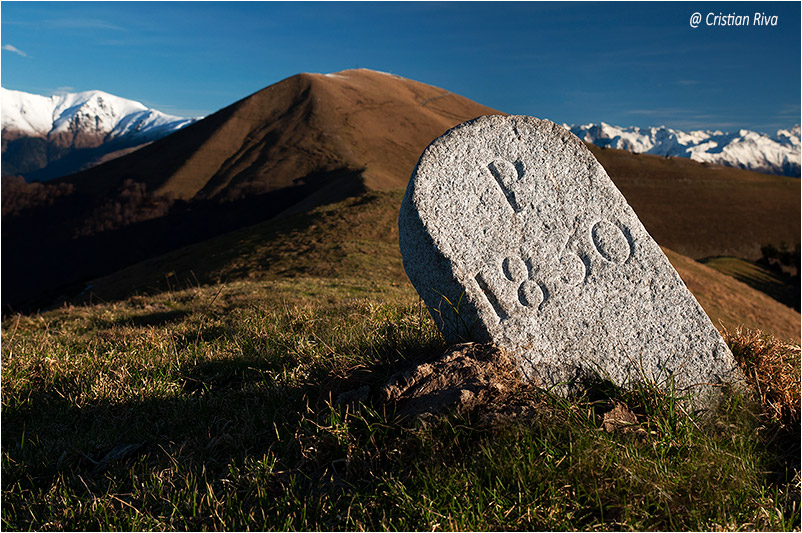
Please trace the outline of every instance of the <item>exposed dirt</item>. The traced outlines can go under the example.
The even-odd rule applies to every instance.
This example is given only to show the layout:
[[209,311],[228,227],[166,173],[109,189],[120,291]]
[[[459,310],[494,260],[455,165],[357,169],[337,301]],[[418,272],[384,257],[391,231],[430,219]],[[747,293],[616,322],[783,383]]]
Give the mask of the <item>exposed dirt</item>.
[[[394,374],[382,388],[372,390],[367,385],[341,394],[337,398],[338,404],[364,402],[370,398],[383,405],[388,415],[409,421],[428,423],[448,414],[455,413],[471,417],[473,422],[481,426],[499,426],[511,421],[532,420],[553,414],[554,406],[538,387],[521,379],[514,357],[500,347],[492,344],[465,343],[453,346],[437,359]],[[640,426],[637,415],[624,404],[613,402],[605,409],[599,404],[598,421],[600,428],[609,433],[634,434],[642,438],[645,433]]]
[[634,427],[638,422],[636,415],[625,405],[621,404],[616,404],[613,409],[603,414],[602,426],[606,432],[611,433],[618,431],[626,432],[634,430]]
[[448,409],[462,413],[470,412],[478,407],[500,402],[519,386],[521,380],[513,358],[502,349],[493,345],[469,343],[454,346],[436,360],[394,375],[379,392],[380,401],[394,405],[396,414],[405,417],[440,414]]

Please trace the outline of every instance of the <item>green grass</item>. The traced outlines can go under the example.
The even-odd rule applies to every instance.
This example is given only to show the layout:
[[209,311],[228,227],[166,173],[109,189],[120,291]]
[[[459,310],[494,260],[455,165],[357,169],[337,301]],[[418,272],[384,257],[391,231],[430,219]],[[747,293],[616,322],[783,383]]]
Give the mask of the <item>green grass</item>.
[[398,211],[404,190],[386,192],[371,192],[334,204],[256,224],[138,263],[113,274],[94,280],[91,288],[75,301],[120,299],[134,293],[153,293],[196,285],[246,279],[250,280],[281,279],[298,276],[324,278],[354,277],[381,283],[408,283],[403,267],[398,242]]
[[[374,392],[395,372],[440,355],[446,347],[411,287],[358,279],[298,278],[291,280],[242,281],[125,299],[115,303],[61,308],[38,315],[6,317],[2,332],[2,527],[6,530],[268,530],[454,530],[458,529],[615,530],[799,530],[799,412],[778,418],[750,395],[728,394],[719,409],[705,420],[688,417],[672,398],[646,386],[634,391],[598,389],[576,398],[562,399],[523,385],[498,404],[424,423],[400,419],[373,394],[362,404],[337,404],[338,394],[366,385]],[[616,406],[624,406],[637,416],[637,424],[609,432],[603,430],[603,415]],[[489,412],[522,412],[521,416],[486,417]]]
[[798,283],[795,287],[790,275],[781,275],[755,263],[734,257],[712,257],[700,262],[747,284],[751,287],[764,293],[784,304],[797,310],[800,308],[800,295]]

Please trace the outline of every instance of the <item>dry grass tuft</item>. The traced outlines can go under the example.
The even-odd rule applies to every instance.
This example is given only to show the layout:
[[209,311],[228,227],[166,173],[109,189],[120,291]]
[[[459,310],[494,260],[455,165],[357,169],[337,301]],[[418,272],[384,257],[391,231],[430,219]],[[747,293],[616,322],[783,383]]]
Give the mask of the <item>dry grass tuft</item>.
[[724,329],[723,336],[745,374],[749,383],[758,394],[767,414],[779,421],[786,423],[800,423],[800,346],[784,343],[758,330],[751,330],[738,327],[734,332]]

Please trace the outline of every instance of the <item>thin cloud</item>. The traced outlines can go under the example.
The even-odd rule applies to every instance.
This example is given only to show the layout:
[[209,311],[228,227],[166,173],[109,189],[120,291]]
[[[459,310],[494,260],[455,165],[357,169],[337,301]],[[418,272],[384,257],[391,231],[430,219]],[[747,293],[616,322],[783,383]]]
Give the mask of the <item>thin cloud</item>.
[[779,119],[788,121],[789,120],[795,120],[798,124],[800,113],[800,106],[797,104],[787,104],[782,107],[774,116]]
[[91,18],[65,18],[61,19],[51,19],[44,21],[44,25],[54,28],[69,29],[92,30],[109,30],[126,32],[128,29],[101,19]]
[[692,113],[693,111],[689,109],[679,108],[655,108],[651,109],[633,109],[624,111],[626,114],[635,115],[651,116],[668,115],[684,115]]
[[9,51],[17,54],[23,57],[28,57],[27,54],[14,46],[10,44],[6,44],[2,46],[2,50]]

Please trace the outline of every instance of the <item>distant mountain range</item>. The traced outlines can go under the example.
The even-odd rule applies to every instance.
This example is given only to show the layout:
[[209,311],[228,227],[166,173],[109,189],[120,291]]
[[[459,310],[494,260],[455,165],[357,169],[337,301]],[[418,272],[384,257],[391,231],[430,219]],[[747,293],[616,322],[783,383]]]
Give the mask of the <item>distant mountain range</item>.
[[686,132],[665,127],[666,126],[646,128],[612,126],[603,122],[599,124],[564,126],[582,140],[600,147],[620,149],[632,152],[674,157],[685,157],[699,162],[716,164],[774,174],[800,177],[800,126],[796,125],[791,130],[779,130],[774,137],[744,129],[734,133],[727,133],[719,131],[696,131]]
[[169,115],[147,107],[141,103],[98,91],[91,91],[44,96],[0,88],[0,98],[2,122],[2,175],[21,175],[30,181],[50,179],[81,170],[117,156],[174,132],[198,120]]
[[[147,107],[141,103],[98,91],[59,94],[48,97],[2,88],[2,175],[22,175],[29,181],[44,181],[82,170],[125,154],[185,127],[200,119],[172,116]],[[698,161],[787,176],[800,176],[800,125],[789,130],[779,130],[775,136],[742,129],[734,133],[701,130],[686,132],[661,126],[646,128],[612,126],[603,122],[598,124],[564,126],[584,141],[603,148],[611,148],[669,157],[683,157]]]

